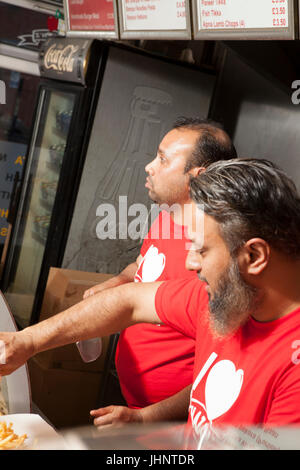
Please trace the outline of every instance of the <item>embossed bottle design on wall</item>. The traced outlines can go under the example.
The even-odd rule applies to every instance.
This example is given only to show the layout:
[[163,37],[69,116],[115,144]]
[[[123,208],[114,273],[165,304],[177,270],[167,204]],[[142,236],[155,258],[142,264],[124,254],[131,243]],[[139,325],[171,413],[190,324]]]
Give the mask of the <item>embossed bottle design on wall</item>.
[[[81,237],[80,250],[77,259],[77,269],[94,272],[116,273],[135,260],[139,253],[140,240],[128,236],[128,226],[132,217],[127,217],[126,208],[135,203],[143,204],[149,208],[151,204],[145,186],[145,165],[154,158],[159,142],[167,131],[167,118],[172,99],[168,93],[156,88],[137,86],[134,91],[130,106],[130,117],[127,132],[119,151],[111,159],[111,164],[99,183],[94,199],[88,211]],[[101,220],[101,208],[105,204],[113,205],[115,209],[115,224],[110,238],[102,239],[97,235],[97,226]],[[147,223],[147,214],[144,222]]]

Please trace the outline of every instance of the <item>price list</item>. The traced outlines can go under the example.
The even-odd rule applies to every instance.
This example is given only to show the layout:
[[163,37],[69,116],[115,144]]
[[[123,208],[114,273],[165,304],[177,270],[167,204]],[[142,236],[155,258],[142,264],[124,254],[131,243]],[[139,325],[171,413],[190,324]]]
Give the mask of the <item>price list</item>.
[[249,30],[253,29],[258,30],[262,29],[289,28],[289,0],[201,0],[197,0],[198,24],[199,30],[225,30],[244,29]]
[[186,30],[187,26],[186,4],[186,0],[122,0],[123,25],[125,31],[164,31],[168,30],[175,31]]
[[115,31],[114,6],[113,0],[67,0],[67,9],[69,26],[71,31]]

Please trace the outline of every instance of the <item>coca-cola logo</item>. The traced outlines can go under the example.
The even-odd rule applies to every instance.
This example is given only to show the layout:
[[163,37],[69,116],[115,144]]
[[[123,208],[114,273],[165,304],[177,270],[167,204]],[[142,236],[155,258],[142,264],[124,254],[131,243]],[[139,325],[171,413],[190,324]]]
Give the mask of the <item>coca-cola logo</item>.
[[72,73],[74,68],[74,56],[77,52],[80,46],[68,45],[63,48],[58,48],[54,43],[47,51],[44,57],[44,65],[47,70],[52,69],[56,71],[63,72],[67,72]]

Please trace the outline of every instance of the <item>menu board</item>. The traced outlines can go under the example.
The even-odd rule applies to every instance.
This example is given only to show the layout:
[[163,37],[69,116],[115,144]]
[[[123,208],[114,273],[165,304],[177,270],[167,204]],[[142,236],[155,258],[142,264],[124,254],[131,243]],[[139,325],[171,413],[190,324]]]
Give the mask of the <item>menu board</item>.
[[258,39],[262,38],[271,39],[295,39],[294,0],[193,0],[193,15],[194,37],[204,39]]
[[116,0],[64,0],[67,30],[67,36],[80,37],[87,37],[118,38],[118,28]]
[[169,39],[174,39],[178,38],[191,39],[190,15],[189,0],[118,0],[120,20],[120,37],[126,39],[130,38]]

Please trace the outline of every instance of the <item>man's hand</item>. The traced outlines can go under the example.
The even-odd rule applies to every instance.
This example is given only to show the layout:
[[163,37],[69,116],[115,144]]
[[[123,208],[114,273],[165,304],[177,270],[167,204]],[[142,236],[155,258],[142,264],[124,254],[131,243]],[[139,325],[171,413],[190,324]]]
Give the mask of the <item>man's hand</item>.
[[123,424],[135,422],[140,423],[167,422],[168,421],[186,421],[188,415],[188,411],[190,395],[192,385],[189,385],[174,395],[154,404],[145,407],[141,409],[133,409],[122,406],[116,406],[112,405],[89,412],[94,418],[94,425],[99,428],[105,425],[110,425],[119,426]]
[[101,292],[101,291],[106,289],[108,287],[105,287],[105,283],[101,284],[100,284],[93,286],[93,287],[86,290],[83,295],[83,299],[85,299],[96,294],[96,293]]
[[24,330],[17,332],[12,333],[8,332],[0,333],[0,375],[9,375],[17,369],[27,361],[34,353],[34,345],[32,337],[25,328]]
[[111,288],[134,281],[134,277],[137,270],[143,258],[140,254],[136,260],[136,261],[127,266],[121,273],[113,277],[102,283],[96,285],[91,288],[86,290],[83,295],[83,299],[87,298],[105,290]]
[[137,409],[131,409],[127,407],[123,406],[116,406],[112,405],[110,406],[91,411],[90,413],[94,418],[94,425],[99,428],[105,425],[117,425],[126,424],[134,422],[143,422],[142,413]]

